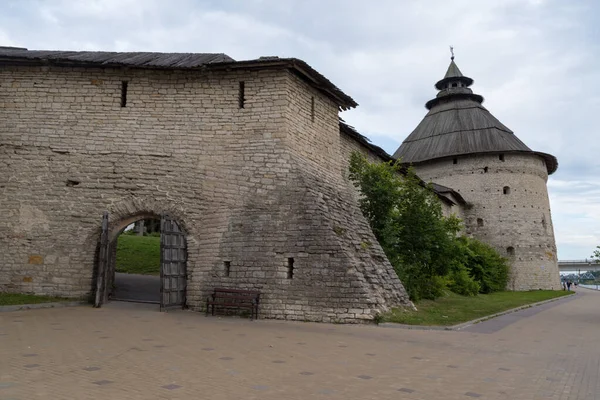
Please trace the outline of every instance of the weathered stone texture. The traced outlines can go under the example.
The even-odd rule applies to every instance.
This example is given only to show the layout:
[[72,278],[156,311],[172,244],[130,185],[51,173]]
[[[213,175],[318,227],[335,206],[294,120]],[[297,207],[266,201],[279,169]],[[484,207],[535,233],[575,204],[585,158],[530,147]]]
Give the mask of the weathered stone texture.
[[[554,233],[546,184],[548,176],[544,160],[540,157],[532,154],[506,153],[502,162],[498,154],[461,156],[457,158],[457,165],[450,159],[436,160],[417,165],[416,169],[419,176],[423,179],[451,187],[461,194],[472,207],[464,210],[464,220],[467,233],[491,245],[511,261],[512,269],[509,290],[560,289],[560,282]],[[507,253],[508,247],[514,248],[514,256]],[[504,187],[509,188],[509,193],[504,194]]]
[[[3,67],[0,71],[0,219],[0,290],[75,297],[88,295],[92,289],[95,257],[102,211],[110,211],[111,239],[135,219],[167,212],[176,218],[188,235],[188,306],[200,310],[209,291],[216,286],[262,289],[264,294],[263,315],[272,318],[356,322],[396,305],[410,305],[403,288],[356,205],[349,186],[340,173],[346,160],[341,156],[337,108],[332,101],[286,71],[201,72],[35,67]],[[245,108],[238,108],[238,84],[245,81]],[[123,80],[129,81],[127,107],[120,107]],[[294,258],[294,279],[287,279],[287,258]],[[230,276],[224,276],[224,261],[230,261]],[[311,96],[315,99],[314,122],[311,116]]]

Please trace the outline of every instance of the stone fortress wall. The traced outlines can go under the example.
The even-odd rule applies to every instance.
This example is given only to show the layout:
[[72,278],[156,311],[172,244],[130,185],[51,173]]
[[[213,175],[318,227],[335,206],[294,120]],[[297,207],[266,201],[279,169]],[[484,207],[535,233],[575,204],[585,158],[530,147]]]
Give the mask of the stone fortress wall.
[[[235,72],[4,66],[0,70],[0,242],[0,290],[72,297],[88,296],[94,285],[94,268],[102,211],[109,210],[112,240],[132,220],[167,212],[174,216],[187,234],[188,260],[188,306],[200,310],[209,291],[218,286],[260,289],[264,294],[263,315],[270,318],[350,322],[368,319],[392,306],[411,305],[404,290],[353,199],[352,189],[340,173],[346,160],[342,157],[337,104],[286,70],[260,70]],[[122,81],[128,81],[126,106],[122,107]],[[239,108],[240,81],[244,81],[244,108]]]
[[429,161],[415,166],[417,173],[422,179],[451,187],[462,195],[471,206],[464,209],[464,221],[467,234],[471,235],[494,247],[511,262],[512,266],[508,290],[560,289],[560,283],[555,242],[548,195],[546,185],[548,175],[544,159],[533,154],[519,153],[468,155]]

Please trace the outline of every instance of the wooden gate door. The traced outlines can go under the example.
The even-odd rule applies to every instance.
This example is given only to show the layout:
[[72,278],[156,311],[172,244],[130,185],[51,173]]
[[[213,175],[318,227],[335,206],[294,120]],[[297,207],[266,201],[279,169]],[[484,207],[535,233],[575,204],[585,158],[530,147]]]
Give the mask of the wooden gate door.
[[173,308],[183,308],[186,302],[187,258],[186,237],[175,220],[171,219],[169,215],[163,214],[161,217],[161,268],[160,272],[161,284],[161,299],[160,308],[162,312]]
[[108,212],[104,212],[102,217],[101,232],[100,245],[98,258],[97,273],[94,307],[99,307],[107,301],[108,289],[109,289],[107,275],[109,271],[108,265],[109,259],[109,249],[108,226]]

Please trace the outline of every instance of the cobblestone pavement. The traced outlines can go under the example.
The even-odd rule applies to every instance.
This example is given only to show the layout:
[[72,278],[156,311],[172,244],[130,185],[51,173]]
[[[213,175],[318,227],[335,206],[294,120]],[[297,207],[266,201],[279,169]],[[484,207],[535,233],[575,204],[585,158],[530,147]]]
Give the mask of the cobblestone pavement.
[[255,322],[233,318],[206,317],[202,314],[189,312],[158,313],[156,306],[114,302],[101,309],[86,307],[32,310],[0,314],[0,399],[239,399],[528,399],[600,399],[600,292],[581,289],[574,298],[560,300],[537,310],[531,309],[482,323],[463,331],[428,331],[377,327],[283,322],[263,320]]

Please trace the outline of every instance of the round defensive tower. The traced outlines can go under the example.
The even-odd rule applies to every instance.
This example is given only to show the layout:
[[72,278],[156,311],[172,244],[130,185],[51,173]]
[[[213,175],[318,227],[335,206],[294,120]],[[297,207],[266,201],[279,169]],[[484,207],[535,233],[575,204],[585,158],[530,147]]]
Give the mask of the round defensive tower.
[[394,155],[404,164],[412,164],[422,179],[453,188],[463,196],[469,205],[464,211],[464,220],[466,233],[491,245],[510,260],[512,266],[508,289],[515,290],[560,289],[560,282],[555,241],[549,201],[546,183],[549,175],[555,172],[558,166],[556,158],[551,155],[531,150],[511,131],[482,106],[483,97],[473,93],[470,87],[474,80],[463,75],[452,58],[447,74],[435,86],[439,91],[436,97],[426,103],[428,113],[417,127],[404,141]]

